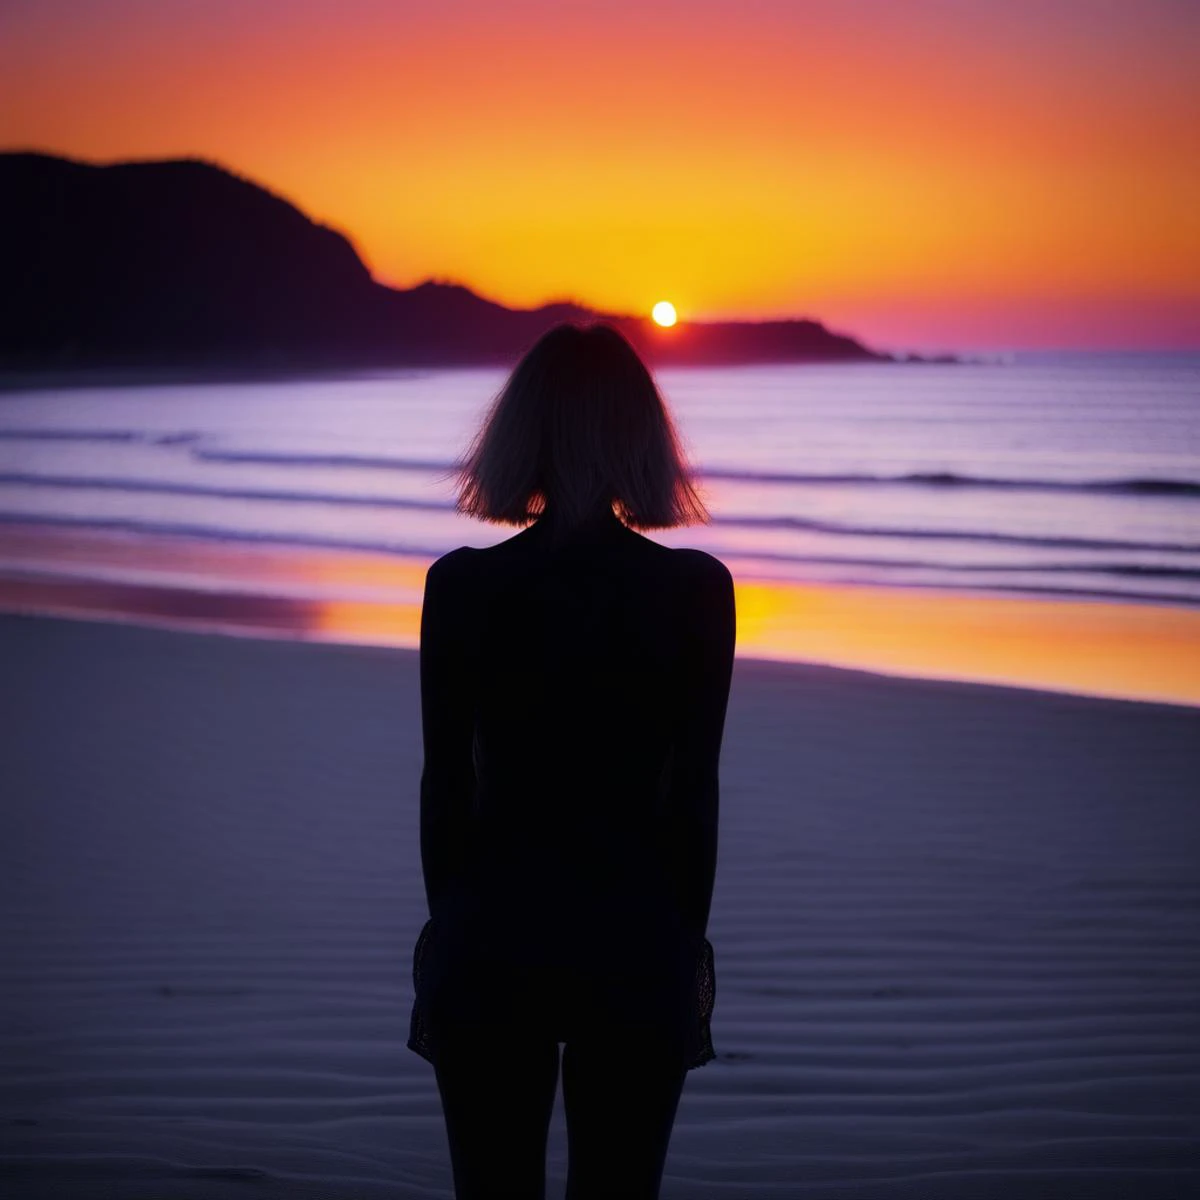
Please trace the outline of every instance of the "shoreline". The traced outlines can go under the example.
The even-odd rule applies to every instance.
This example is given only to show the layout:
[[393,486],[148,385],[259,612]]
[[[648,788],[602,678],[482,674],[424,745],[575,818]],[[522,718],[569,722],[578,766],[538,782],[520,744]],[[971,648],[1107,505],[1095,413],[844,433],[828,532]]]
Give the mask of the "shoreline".
[[[791,583],[742,575],[735,567],[739,659],[820,664],[909,679],[931,678],[1200,708],[1200,608],[1147,601],[1112,601],[913,588]],[[0,612],[37,613],[266,638],[416,648],[427,559],[369,552],[252,544],[64,529],[0,523]]]
[[[819,679],[858,681],[866,685],[911,686],[918,692],[952,697],[961,691],[1071,704],[1115,706],[1138,712],[1155,710],[1188,716],[1197,715],[1198,705],[1164,700],[1095,694],[1021,684],[933,675],[915,675],[821,661],[777,658],[737,653],[734,669],[756,676],[797,672]],[[181,624],[169,617],[157,618],[118,612],[86,613],[67,611],[23,611],[0,606],[0,626],[7,622],[30,622],[31,629],[43,623],[103,627],[196,639],[295,646],[298,650],[354,651],[395,656],[418,667],[418,648],[414,645],[364,640],[334,639],[318,635],[305,635],[258,626]]]
[[[318,382],[375,378],[417,377],[436,372],[479,371],[495,372],[512,370],[519,353],[448,360],[351,361],[330,363],[193,365],[186,364],[98,365],[75,367],[34,367],[0,366],[0,403],[8,395],[48,391],[231,384]],[[761,367],[898,366],[1003,366],[1010,365],[993,357],[899,351],[868,351],[862,355],[801,358],[765,358],[706,361],[702,359],[660,362],[656,371],[732,369]]]
[[[374,638],[331,637],[316,631],[303,632],[289,625],[222,623],[212,618],[191,622],[178,616],[99,610],[9,607],[4,598],[5,581],[0,579],[0,620],[92,624],[203,638],[210,637],[242,641],[291,644],[297,647],[356,649],[417,657],[417,643],[387,642]],[[813,659],[773,657],[765,654],[744,653],[738,650],[735,661],[749,671],[778,669],[823,672],[876,681],[948,689],[961,688],[1082,702],[1118,705],[1189,713],[1200,709],[1200,702],[1071,690],[1059,687],[927,673],[913,673]]]

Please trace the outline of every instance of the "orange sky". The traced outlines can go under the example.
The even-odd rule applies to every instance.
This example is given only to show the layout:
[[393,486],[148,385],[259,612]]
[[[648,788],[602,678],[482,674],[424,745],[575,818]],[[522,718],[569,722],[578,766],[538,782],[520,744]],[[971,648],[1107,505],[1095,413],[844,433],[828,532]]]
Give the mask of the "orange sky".
[[444,0],[435,3],[183,0],[40,0],[0,6],[0,146],[43,149],[96,160],[191,155],[214,159],[289,197],[311,215],[347,232],[379,279],[405,287],[430,276],[463,281],[489,297],[521,307],[568,295],[605,310],[642,311],[668,297],[684,318],[813,316],[882,348],[1200,347],[1200,5],[1184,0],[980,0],[694,0],[690,3]]

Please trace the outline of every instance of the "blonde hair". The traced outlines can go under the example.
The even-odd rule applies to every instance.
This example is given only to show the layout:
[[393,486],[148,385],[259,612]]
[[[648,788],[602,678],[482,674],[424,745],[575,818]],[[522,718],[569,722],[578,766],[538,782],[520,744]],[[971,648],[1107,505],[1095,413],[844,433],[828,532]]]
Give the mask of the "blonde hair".
[[609,324],[562,324],[546,332],[520,360],[494,401],[470,447],[456,466],[459,512],[491,522],[522,525],[546,512],[564,528],[579,524],[608,506],[627,524],[642,529],[665,528],[709,521],[708,513],[690,479],[675,427],[649,370],[623,335]]

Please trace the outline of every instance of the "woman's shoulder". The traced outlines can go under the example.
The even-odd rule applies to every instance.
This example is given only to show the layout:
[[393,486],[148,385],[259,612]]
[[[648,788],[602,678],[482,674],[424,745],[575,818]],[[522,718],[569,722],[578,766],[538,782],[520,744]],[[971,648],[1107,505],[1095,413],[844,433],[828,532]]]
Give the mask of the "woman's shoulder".
[[678,561],[686,564],[686,568],[701,573],[718,577],[732,577],[727,566],[718,558],[709,552],[693,547],[678,547],[672,549],[672,555]]
[[478,551],[474,547],[461,546],[444,554],[432,562],[426,572],[426,589],[453,587],[456,580],[468,578],[474,573]]
[[672,556],[679,570],[687,574],[690,579],[711,587],[733,587],[733,578],[729,568],[719,559],[713,555],[697,548],[682,547],[671,550]]

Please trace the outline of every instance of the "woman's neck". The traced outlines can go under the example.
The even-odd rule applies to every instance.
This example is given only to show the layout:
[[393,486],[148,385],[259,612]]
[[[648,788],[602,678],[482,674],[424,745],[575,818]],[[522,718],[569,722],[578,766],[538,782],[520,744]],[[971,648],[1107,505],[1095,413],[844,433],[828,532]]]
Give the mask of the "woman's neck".
[[610,502],[596,507],[581,518],[571,522],[567,521],[550,505],[541,513],[530,528],[556,544],[577,542],[607,535],[626,528],[613,509]]

